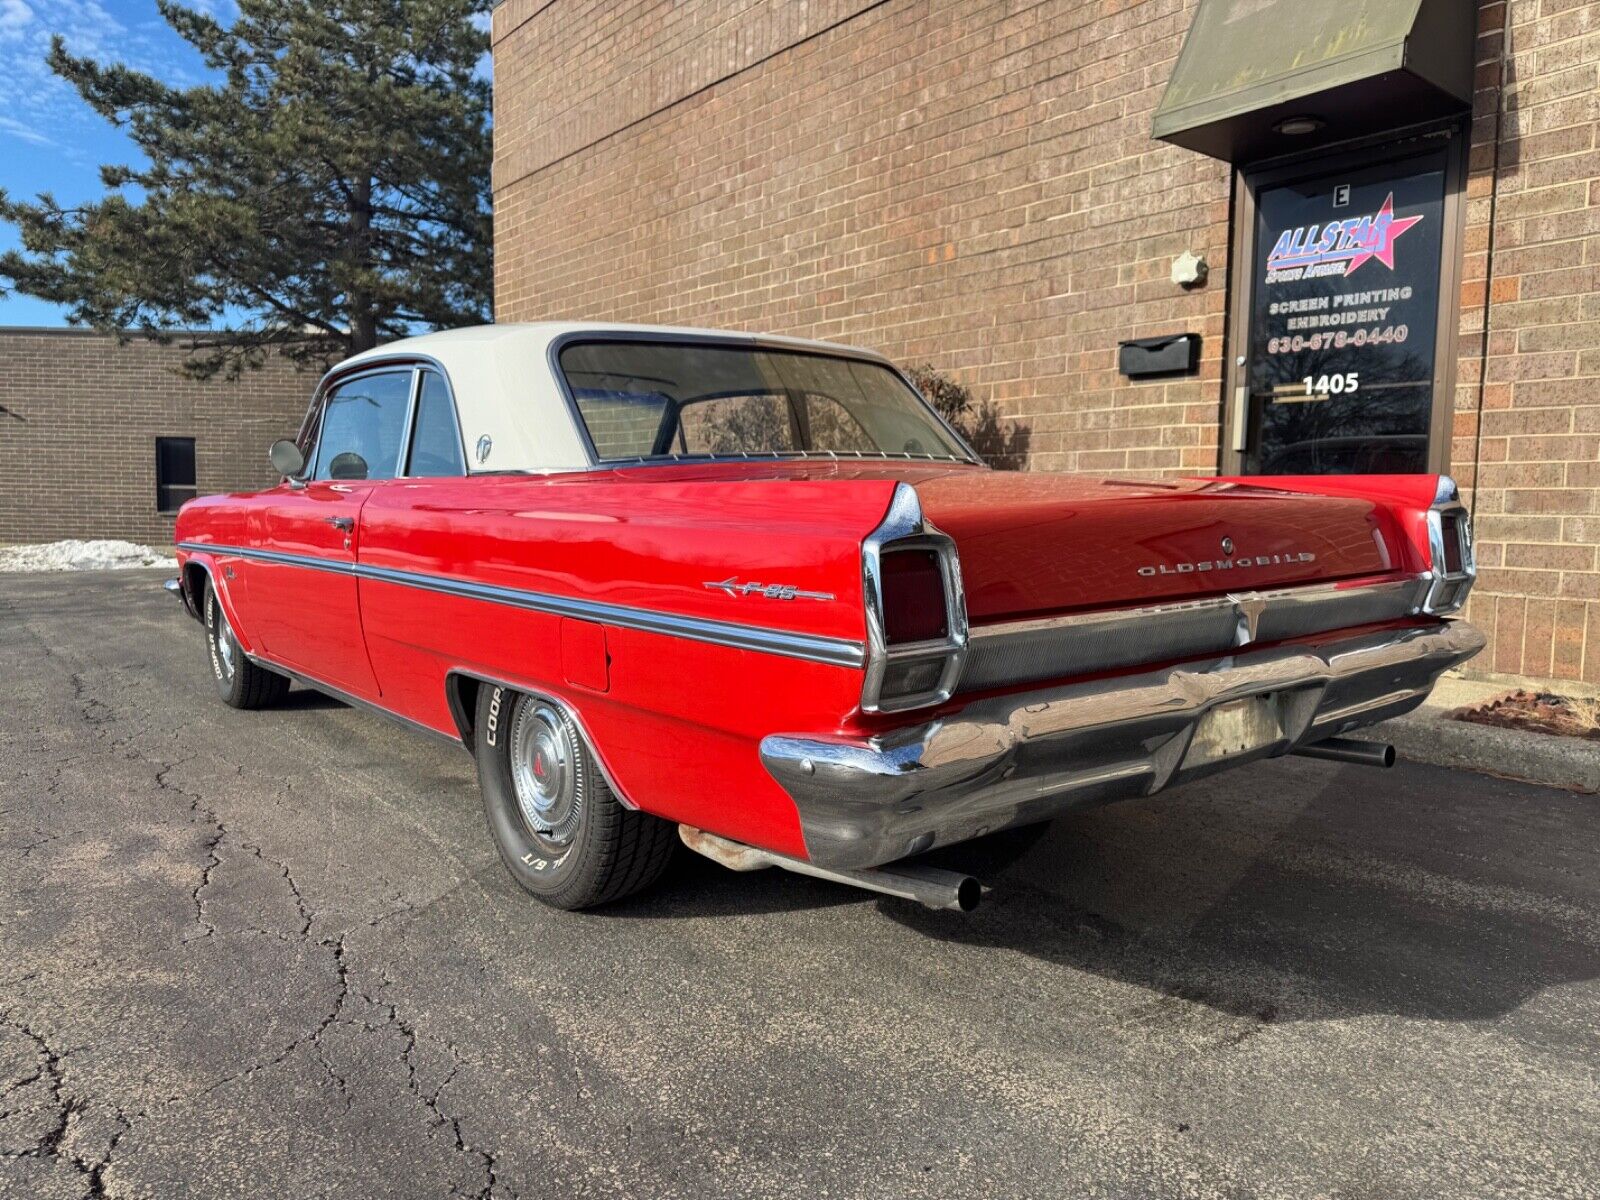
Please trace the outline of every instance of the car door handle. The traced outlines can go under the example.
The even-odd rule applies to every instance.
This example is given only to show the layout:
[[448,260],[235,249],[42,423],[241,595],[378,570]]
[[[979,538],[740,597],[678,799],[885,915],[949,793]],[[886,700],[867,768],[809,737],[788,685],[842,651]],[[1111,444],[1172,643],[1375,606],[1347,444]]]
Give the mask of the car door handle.
[[350,517],[335,516],[325,518],[327,523],[342,531],[347,533],[352,531],[354,526],[354,519]]

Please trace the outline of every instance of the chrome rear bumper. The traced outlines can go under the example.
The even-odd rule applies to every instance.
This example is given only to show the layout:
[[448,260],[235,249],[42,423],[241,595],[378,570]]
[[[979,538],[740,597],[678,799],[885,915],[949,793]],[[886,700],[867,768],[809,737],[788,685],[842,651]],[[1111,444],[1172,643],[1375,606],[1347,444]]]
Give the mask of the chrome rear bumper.
[[[863,868],[1082,807],[1143,795],[1232,765],[1272,756],[1410,711],[1425,699],[1440,673],[1479,652],[1484,635],[1462,621],[1250,652],[1148,673],[976,701],[951,716],[862,741],[774,734],[761,741],[761,760],[797,805],[810,862],[830,868]],[[1212,709],[1252,697],[1264,698],[1258,715],[1272,733],[1241,753],[1195,743],[1196,730]]]

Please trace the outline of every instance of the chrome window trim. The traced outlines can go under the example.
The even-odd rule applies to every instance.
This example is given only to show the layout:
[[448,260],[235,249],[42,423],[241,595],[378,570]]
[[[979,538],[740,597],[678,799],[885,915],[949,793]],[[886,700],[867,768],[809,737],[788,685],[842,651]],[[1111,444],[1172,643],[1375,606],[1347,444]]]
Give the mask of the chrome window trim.
[[392,478],[403,478],[409,462],[412,440],[414,433],[422,379],[422,372],[414,366],[410,370],[411,377],[406,416],[404,420],[401,437],[398,445]]
[[[871,461],[905,461],[905,456],[846,455],[809,451],[755,455],[713,455],[611,460],[600,459],[559,361],[562,350],[579,343],[637,342],[671,345],[699,345],[839,358],[868,363],[889,370],[966,455],[965,465],[986,466],[965,439],[936,409],[892,360],[873,352],[845,346],[794,345],[781,339],[752,334],[718,336],[683,333],[664,333],[635,330],[575,330],[553,337],[546,348],[547,366],[583,444],[590,469],[608,470],[624,466],[629,468],[677,465],[685,461],[749,461],[779,458],[812,461],[839,459]],[[962,464],[963,459],[929,456],[927,461]]]
[[[448,371],[436,357],[415,352],[399,352],[372,359],[366,359],[354,364],[337,364],[322,375],[314,389],[309,407],[296,436],[296,440],[314,430],[314,439],[305,460],[313,469],[321,435],[320,419],[324,402],[330,387],[370,374],[391,371],[399,367],[410,367],[414,370],[430,368],[438,372],[444,380],[454,407],[455,395]],[[288,478],[289,484],[301,486],[310,481],[306,475]],[[409,446],[409,428],[407,438],[402,441],[402,457]],[[458,436],[462,436],[458,409],[456,415]],[[470,462],[463,439],[463,462]]]
[[404,464],[409,444],[410,424],[415,412],[418,383],[418,370],[415,363],[397,359],[361,364],[361,370],[352,370],[336,379],[325,376],[314,396],[313,411],[318,417],[315,443],[307,460],[306,473],[296,478],[301,485],[311,482],[331,482],[317,479],[316,475],[323,431],[322,424],[329,392],[334,388],[369,377],[384,374],[399,374],[404,370],[409,370],[412,376],[407,411],[394,467],[391,473],[361,481],[331,481],[336,482],[377,482],[400,477],[400,467]]
[[[912,485],[900,481],[896,484],[889,508],[881,524],[864,540],[862,552],[863,589],[867,635],[867,649],[861,708],[866,713],[897,712],[944,703],[956,692],[965,660],[969,638],[965,600],[955,541],[925,520],[918,497]],[[926,548],[935,551],[940,565],[946,605],[948,638],[889,647],[883,601],[882,555],[891,549]],[[945,661],[938,685],[930,691],[885,699],[881,695],[884,676],[890,662],[936,655],[944,655]]]
[[[462,425],[459,419],[459,409],[451,381],[443,369],[435,365],[419,364],[416,369],[415,389],[406,438],[402,446],[402,470],[396,478],[465,478],[470,471],[469,460],[466,450]],[[426,376],[431,373],[437,375],[444,386],[463,468],[461,475],[439,476],[416,476],[411,474],[411,463],[416,427],[416,420],[420,410],[420,400]]]
[[200,552],[332,572],[554,615],[573,617],[619,627],[853,669],[861,668],[865,660],[862,644],[851,640],[734,623],[568,597],[417,572],[225,544],[181,542],[177,548],[191,553]]

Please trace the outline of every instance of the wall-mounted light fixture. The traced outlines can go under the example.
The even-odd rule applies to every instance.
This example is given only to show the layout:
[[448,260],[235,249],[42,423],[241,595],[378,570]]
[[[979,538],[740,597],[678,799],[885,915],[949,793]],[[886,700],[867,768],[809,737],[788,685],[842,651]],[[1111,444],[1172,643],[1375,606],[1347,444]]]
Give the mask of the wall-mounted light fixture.
[[1275,132],[1287,136],[1305,136],[1319,131],[1324,128],[1325,122],[1320,118],[1309,115],[1299,115],[1283,119],[1274,125]]

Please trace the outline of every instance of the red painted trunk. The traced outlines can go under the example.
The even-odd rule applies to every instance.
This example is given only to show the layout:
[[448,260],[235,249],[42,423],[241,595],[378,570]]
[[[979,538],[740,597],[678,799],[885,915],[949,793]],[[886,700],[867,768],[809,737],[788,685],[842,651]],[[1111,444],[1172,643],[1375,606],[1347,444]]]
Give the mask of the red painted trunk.
[[719,463],[619,471],[616,476],[631,483],[682,484],[695,481],[854,480],[903,480],[915,487],[927,518],[958,542],[969,616],[974,624],[1378,574],[1411,566],[1406,538],[1385,506],[1367,498],[1293,493],[1225,480],[1137,481],[1078,475],[1000,472],[977,468],[888,463],[783,462],[779,463]]
[[1078,476],[984,472],[952,472],[916,483],[926,516],[958,542],[970,616],[975,623],[1370,575],[1394,568],[1392,521],[1384,509],[1368,500],[1305,496],[1212,481],[1134,482]]

